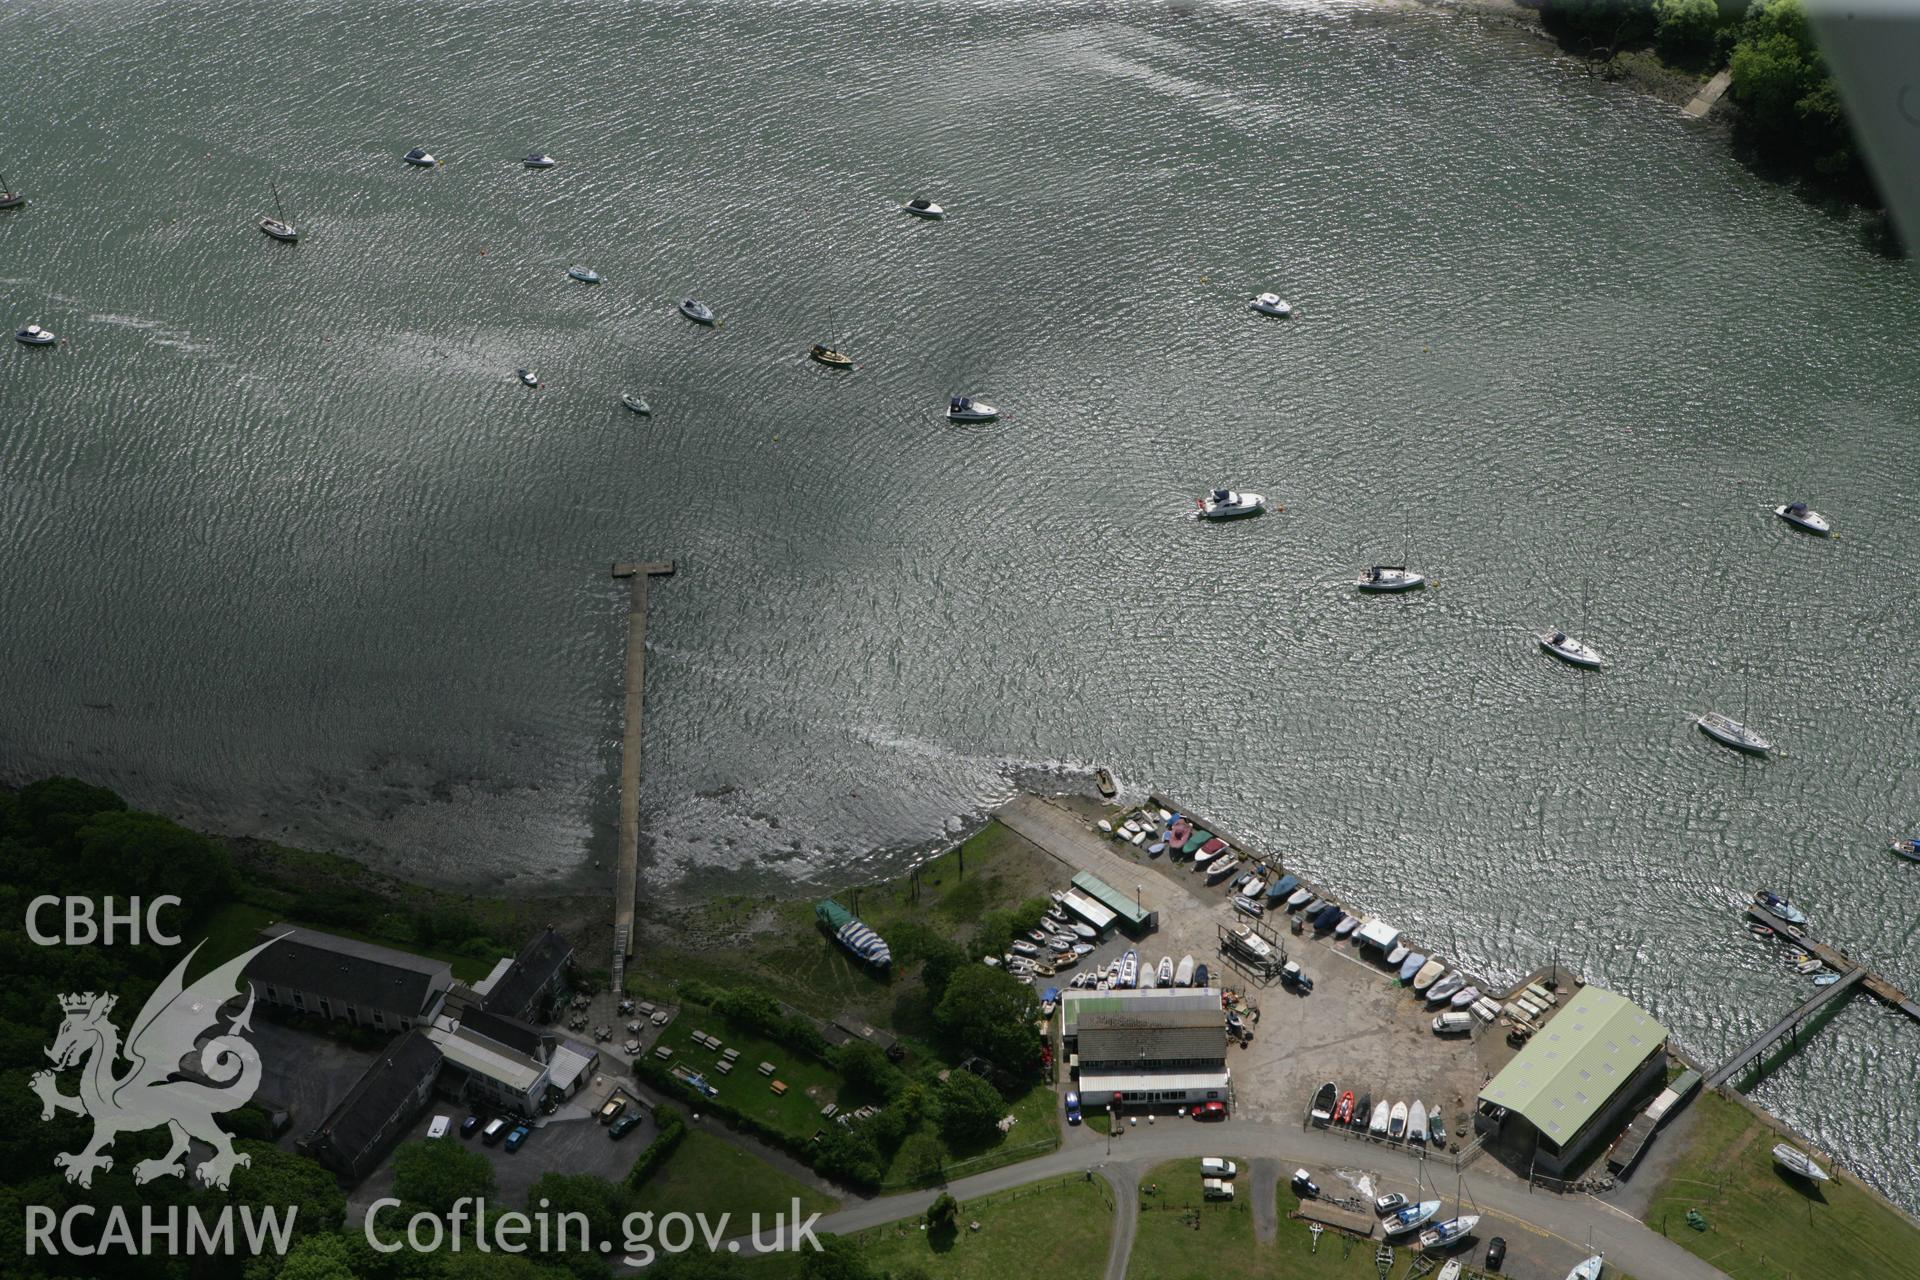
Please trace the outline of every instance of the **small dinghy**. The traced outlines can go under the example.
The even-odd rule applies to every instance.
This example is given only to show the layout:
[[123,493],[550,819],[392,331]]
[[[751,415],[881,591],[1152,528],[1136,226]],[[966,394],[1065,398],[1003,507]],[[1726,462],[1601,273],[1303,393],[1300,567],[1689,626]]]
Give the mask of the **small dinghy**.
[[1437,1105],[1428,1109],[1428,1135],[1429,1141],[1433,1146],[1444,1149],[1446,1142],[1446,1132],[1441,1112]]
[[1408,1119],[1407,1137],[1412,1143],[1425,1144],[1428,1136],[1427,1128],[1428,1118],[1424,1103],[1416,1100],[1410,1109]]
[[1375,565],[1363,570],[1355,583],[1362,592],[1383,593],[1403,592],[1423,587],[1428,582],[1424,575],[1411,570],[1405,566]]
[[1372,1101],[1370,1093],[1363,1093],[1354,1109],[1351,1121],[1351,1127],[1356,1131],[1363,1131],[1368,1128],[1370,1118],[1373,1112]]
[[1427,1000],[1431,1003],[1446,1001],[1465,986],[1466,980],[1460,973],[1455,972],[1436,982],[1426,993]]
[[1538,637],[1540,646],[1551,654],[1572,665],[1590,669],[1603,669],[1606,665],[1606,658],[1598,651],[1560,630],[1543,633]]
[[1303,906],[1314,898],[1313,890],[1303,887],[1294,891],[1287,899],[1287,906],[1290,910],[1299,908]]
[[1126,987],[1133,988],[1138,986],[1139,969],[1138,962],[1138,954],[1136,950],[1130,949],[1122,956],[1120,972],[1120,984]]
[[1719,712],[1708,712],[1697,719],[1696,724],[1706,734],[1725,745],[1747,753],[1764,756],[1771,752],[1772,744],[1762,736],[1742,724]]
[[1166,842],[1162,840],[1154,843],[1148,846],[1147,851],[1150,857],[1156,857],[1166,850]]
[[994,406],[965,395],[951,395],[946,415],[950,422],[988,422],[996,420],[1000,413]]
[[1332,1082],[1326,1082],[1317,1090],[1311,1106],[1310,1117],[1313,1122],[1324,1124],[1331,1121],[1338,1093],[1336,1085]]
[[1407,1129],[1408,1107],[1404,1101],[1397,1101],[1391,1109],[1389,1116],[1388,1136],[1390,1140],[1398,1141],[1404,1138]]
[[1267,889],[1267,896],[1270,902],[1281,903],[1297,890],[1299,886],[1298,878],[1291,874],[1284,874]]
[[1175,967],[1173,960],[1168,956],[1163,956],[1156,969],[1156,982],[1159,987],[1168,987],[1174,985]]
[[1398,968],[1407,956],[1410,949],[1402,942],[1394,946],[1385,957],[1385,962],[1389,967]]
[[1440,979],[1446,968],[1444,962],[1436,958],[1428,961],[1416,974],[1412,982],[1413,989],[1417,992],[1424,992]]
[[900,209],[915,216],[930,220],[942,220],[946,211],[939,204],[923,198],[915,198],[902,205]]
[[37,323],[31,323],[15,331],[16,342],[30,346],[42,346],[51,345],[57,342],[57,335]]
[[571,279],[588,284],[597,284],[601,282],[601,275],[592,268],[582,265],[576,264],[568,268],[567,274]]
[[1230,899],[1231,905],[1237,910],[1251,917],[1261,917],[1264,913],[1264,906],[1242,894],[1235,894]]
[[1382,1224],[1385,1234],[1392,1236],[1415,1230],[1431,1219],[1440,1209],[1443,1203],[1439,1200],[1428,1200],[1409,1205],[1395,1211],[1383,1220]]
[[1600,1280],[1604,1265],[1603,1258],[1597,1254],[1584,1260],[1569,1271],[1567,1280]]
[[1389,1103],[1383,1100],[1377,1104],[1373,1111],[1369,1125],[1369,1132],[1376,1136],[1385,1136],[1389,1131],[1391,1107]]
[[845,354],[825,345],[815,344],[810,348],[809,357],[818,363],[834,369],[851,369],[855,366],[851,358]]
[[1817,975],[1813,979],[1813,985],[1817,987],[1825,987],[1833,985],[1840,981],[1840,975],[1830,972]]
[[1193,985],[1197,988],[1207,988],[1210,984],[1210,976],[1208,966],[1203,963],[1196,966]]
[[1920,837],[1912,838],[1898,839],[1891,842],[1890,850],[1901,857],[1913,861],[1920,862]]
[[630,410],[643,416],[650,416],[651,408],[647,401],[629,393],[623,393],[620,398],[622,404]]
[[536,373],[526,368],[516,369],[516,376],[520,382],[529,387],[537,387],[541,384]]
[[1458,1259],[1450,1259],[1437,1273],[1436,1280],[1460,1280],[1463,1268],[1462,1262]]
[[530,169],[547,169],[555,166],[557,162],[552,156],[543,152],[533,152],[526,156],[522,162],[524,167]]
[[1258,313],[1281,318],[1291,317],[1292,311],[1290,305],[1276,294],[1268,292],[1259,295],[1251,302],[1250,309]]
[[404,154],[403,159],[409,164],[421,167],[433,167],[438,163],[433,155],[423,148],[415,147]]
[[1342,918],[1334,928],[1334,937],[1344,939],[1350,936],[1360,923],[1359,917],[1348,915]]
[[1168,833],[1168,840],[1170,844],[1177,848],[1184,845],[1193,835],[1192,823],[1183,817],[1175,817],[1171,823]]
[[1075,935],[1083,941],[1090,941],[1096,938],[1096,931],[1089,925],[1079,922],[1073,922],[1070,927]]
[[1468,985],[1455,992],[1448,998],[1452,1009],[1465,1010],[1481,998],[1481,994],[1476,986]]
[[1195,962],[1191,953],[1183,956],[1175,971],[1174,986],[1185,988],[1192,985],[1195,968]]
[[690,297],[682,299],[678,305],[680,312],[689,319],[698,324],[712,327],[716,322],[715,312],[706,304]]
[[1763,890],[1753,895],[1755,903],[1790,924],[1805,926],[1808,922],[1808,915],[1785,897]]
[[1784,521],[1813,534],[1824,536],[1832,532],[1831,523],[1820,513],[1812,509],[1804,502],[1796,501],[1774,508],[1774,513]]
[[1419,1242],[1423,1249],[1438,1249],[1447,1248],[1470,1235],[1480,1220],[1480,1216],[1471,1214],[1444,1221],[1420,1233]]
[[1410,953],[1401,962],[1399,970],[1399,980],[1403,983],[1411,982],[1414,977],[1427,962],[1427,957],[1420,953]]
[[1262,495],[1235,491],[1225,488],[1214,488],[1206,498],[1196,500],[1195,518],[1206,521],[1223,521],[1259,515],[1266,511],[1266,500]]
[[1213,860],[1214,864],[1207,869],[1206,877],[1209,884],[1215,884],[1237,870],[1241,864],[1236,856],[1230,851]]

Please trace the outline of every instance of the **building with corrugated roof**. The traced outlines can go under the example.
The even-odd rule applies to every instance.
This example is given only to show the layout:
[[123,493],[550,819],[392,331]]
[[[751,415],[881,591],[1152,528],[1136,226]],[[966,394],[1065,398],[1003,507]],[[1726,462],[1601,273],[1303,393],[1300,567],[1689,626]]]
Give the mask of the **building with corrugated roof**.
[[1611,1137],[1623,1118],[1666,1073],[1668,1031],[1643,1009],[1623,996],[1589,985],[1569,1000],[1478,1095],[1474,1125],[1485,1141],[1526,1159],[1530,1167],[1556,1177],[1574,1166],[1596,1141]]
[[1074,1057],[1083,1104],[1090,1107],[1176,1105],[1227,1099],[1232,1075],[1227,1067],[1224,1017],[1218,992],[1210,989],[1153,988],[1141,990],[1067,991],[1062,996],[1063,1046]]

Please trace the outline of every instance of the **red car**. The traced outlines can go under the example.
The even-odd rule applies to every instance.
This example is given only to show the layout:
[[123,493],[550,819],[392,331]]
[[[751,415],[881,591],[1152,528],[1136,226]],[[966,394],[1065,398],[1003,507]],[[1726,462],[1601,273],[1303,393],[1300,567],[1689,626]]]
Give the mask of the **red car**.
[[1191,1114],[1195,1120],[1224,1120],[1227,1116],[1227,1106],[1221,1101],[1208,1101],[1194,1106]]

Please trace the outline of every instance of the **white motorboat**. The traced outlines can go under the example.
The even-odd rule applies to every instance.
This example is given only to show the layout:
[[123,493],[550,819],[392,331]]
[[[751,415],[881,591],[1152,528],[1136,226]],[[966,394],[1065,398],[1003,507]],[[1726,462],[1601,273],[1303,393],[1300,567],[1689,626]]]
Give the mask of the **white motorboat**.
[[516,369],[516,376],[520,382],[529,387],[537,387],[541,384],[537,374],[531,370],[526,368]]
[[1072,945],[1072,949],[1075,954],[1079,956],[1084,956],[1090,953],[1094,948],[1089,942],[1077,942]]
[[1375,565],[1369,567],[1360,574],[1356,584],[1364,592],[1384,593],[1403,592],[1423,587],[1427,582],[1426,576],[1403,566]]
[[1699,717],[1695,724],[1709,736],[1722,743],[1740,751],[1763,756],[1768,755],[1772,749],[1772,743],[1746,726],[1719,712],[1710,712]]
[[1289,896],[1286,903],[1289,909],[1299,908],[1316,896],[1311,889],[1301,888]]
[[1448,1000],[1457,992],[1465,988],[1467,979],[1461,974],[1455,971],[1437,982],[1426,991],[1426,999],[1431,1003],[1435,1003]]
[[716,323],[715,312],[706,304],[690,297],[682,299],[678,305],[680,312],[693,322],[710,327]]
[[987,422],[996,420],[1000,413],[996,407],[967,395],[955,395],[950,397],[946,416],[950,422]]
[[407,163],[421,167],[433,167],[438,163],[433,155],[422,148],[416,147],[406,152],[403,158]]
[[1539,634],[1539,643],[1542,648],[1571,665],[1592,669],[1603,669],[1606,665],[1606,659],[1599,651],[1559,629]]
[[[1391,1236],[1405,1233],[1417,1229],[1433,1218],[1443,1205],[1438,1199],[1423,1201],[1400,1208],[1387,1216],[1382,1223],[1385,1234]],[[1377,1131],[1384,1131],[1383,1123]]]
[[1028,956],[1039,954],[1039,946],[1035,943],[1026,939],[1016,939],[1010,943],[1012,950]]
[[1264,915],[1264,906],[1258,902],[1242,894],[1233,894],[1229,901],[1235,909],[1249,916],[1258,917]]
[[1130,949],[1121,958],[1119,978],[1121,985],[1130,988],[1137,987],[1139,975],[1138,954],[1136,950]]
[[1787,522],[1808,532],[1823,536],[1830,534],[1833,530],[1830,521],[1820,513],[1812,509],[1805,502],[1795,501],[1772,509],[1776,515]]
[[1428,1137],[1428,1122],[1427,1111],[1424,1103],[1416,1100],[1409,1110],[1407,1134],[1409,1141],[1419,1144],[1425,1144]]
[[935,202],[922,198],[915,198],[902,205],[902,210],[920,218],[931,220],[942,220],[946,214],[944,208]]
[[1240,887],[1239,892],[1250,898],[1258,900],[1266,888],[1264,879],[1256,872],[1253,876]]
[[1161,987],[1169,987],[1174,985],[1175,971],[1174,961],[1168,956],[1162,956],[1156,970],[1156,977],[1157,985]]
[[1890,850],[1899,856],[1911,861],[1920,862],[1920,837],[1896,839],[1890,843]]
[[643,416],[650,416],[651,410],[649,403],[644,399],[629,393],[622,393],[620,400],[630,410]]
[[1211,867],[1207,868],[1206,879],[1209,884],[1216,883],[1234,872],[1240,865],[1238,858],[1230,852],[1216,859]]
[[1345,939],[1353,933],[1360,923],[1360,917],[1351,914],[1347,914],[1342,917],[1333,930],[1333,934],[1336,939]]
[[1196,500],[1196,518],[1209,521],[1221,521],[1259,515],[1266,511],[1266,500],[1262,495],[1236,491],[1225,488],[1214,488],[1206,498]]
[[54,344],[57,340],[57,335],[37,323],[31,323],[15,331],[16,340],[22,344],[32,346],[42,346]]
[[1423,1249],[1447,1248],[1472,1233],[1480,1219],[1480,1215],[1470,1214],[1443,1221],[1420,1233],[1419,1242]]
[[1830,1175],[1807,1154],[1785,1143],[1779,1143],[1772,1148],[1773,1159],[1784,1168],[1800,1177],[1815,1181],[1830,1181]]
[[555,166],[557,162],[552,156],[543,152],[533,152],[526,156],[522,163],[527,169],[547,169]]
[[1403,943],[1399,943],[1386,955],[1385,962],[1389,967],[1396,968],[1402,963],[1410,952],[1410,948]]
[[1269,292],[1258,295],[1250,304],[1250,309],[1258,313],[1283,318],[1290,317],[1292,310],[1288,302],[1282,299],[1276,294]]
[[[1376,1136],[1384,1136],[1388,1134],[1390,1123],[1391,1105],[1385,1101],[1381,1101],[1375,1106],[1369,1125],[1369,1132]],[[1435,1202],[1433,1207],[1437,1210],[1439,1202]]]
[[584,265],[576,264],[568,268],[567,274],[571,279],[588,284],[597,284],[601,282],[601,276],[597,271]]
[[1389,1114],[1388,1137],[1392,1140],[1397,1141],[1403,1139],[1407,1131],[1408,1107],[1404,1101],[1397,1101],[1392,1107]]
[[1459,1259],[1451,1259],[1438,1271],[1436,1280],[1459,1280],[1462,1273],[1463,1265]]
[[1414,991],[1423,993],[1436,982],[1445,971],[1445,963],[1436,958],[1428,961],[1415,975],[1412,981]]
[[1603,1258],[1598,1254],[1584,1260],[1569,1271],[1566,1280],[1600,1280],[1604,1265]]
[[1097,931],[1085,923],[1075,922],[1070,925],[1071,930],[1079,939],[1091,941],[1097,936]]
[[1792,903],[1788,898],[1763,890],[1754,894],[1754,902],[1769,912],[1792,925],[1806,926],[1809,919],[1805,912]]
[[1189,954],[1182,957],[1176,970],[1174,985],[1184,988],[1192,985],[1195,963],[1193,956]]

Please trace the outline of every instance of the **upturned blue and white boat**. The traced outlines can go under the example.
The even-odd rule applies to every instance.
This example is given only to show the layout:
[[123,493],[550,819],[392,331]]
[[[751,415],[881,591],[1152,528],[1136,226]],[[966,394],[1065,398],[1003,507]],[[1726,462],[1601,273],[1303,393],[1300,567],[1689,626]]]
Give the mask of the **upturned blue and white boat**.
[[887,968],[891,962],[890,948],[871,928],[855,918],[841,905],[830,899],[816,903],[816,920],[828,930],[839,944],[856,957],[877,968]]

